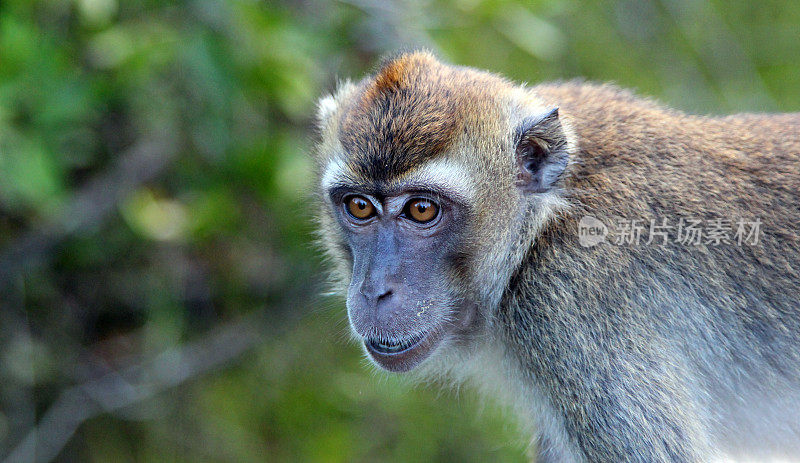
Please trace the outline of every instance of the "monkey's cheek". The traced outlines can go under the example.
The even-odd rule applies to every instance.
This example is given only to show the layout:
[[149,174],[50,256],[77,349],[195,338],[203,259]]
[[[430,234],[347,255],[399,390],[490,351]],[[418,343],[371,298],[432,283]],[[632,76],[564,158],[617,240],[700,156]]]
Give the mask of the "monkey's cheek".
[[364,344],[369,355],[378,366],[386,370],[399,373],[408,371],[416,367],[431,355],[436,349],[444,336],[441,330],[434,329],[426,333],[418,340],[403,350],[398,352],[388,352],[380,348],[380,346],[370,339],[365,339]]

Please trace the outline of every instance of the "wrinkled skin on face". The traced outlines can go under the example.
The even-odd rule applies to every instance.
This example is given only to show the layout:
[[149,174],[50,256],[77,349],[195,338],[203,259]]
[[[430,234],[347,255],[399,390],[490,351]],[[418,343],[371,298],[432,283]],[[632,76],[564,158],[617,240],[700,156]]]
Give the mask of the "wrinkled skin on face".
[[330,191],[330,201],[333,212],[342,228],[348,253],[352,260],[352,278],[347,291],[347,309],[352,328],[363,341],[367,352],[378,365],[388,370],[398,372],[410,370],[431,355],[443,341],[468,327],[473,312],[464,301],[464,297],[453,290],[452,279],[457,277],[461,236],[459,226],[467,216],[465,206],[440,195],[422,191],[403,191],[381,194],[377,191],[365,192],[343,186]]

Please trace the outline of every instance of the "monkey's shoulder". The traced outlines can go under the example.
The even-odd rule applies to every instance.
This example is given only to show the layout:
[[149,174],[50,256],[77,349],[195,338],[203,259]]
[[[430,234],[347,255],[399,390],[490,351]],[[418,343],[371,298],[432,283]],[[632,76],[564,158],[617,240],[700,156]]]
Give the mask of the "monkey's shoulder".
[[544,101],[573,109],[590,110],[595,108],[609,114],[619,111],[629,112],[638,110],[657,111],[679,115],[684,114],[680,111],[672,109],[652,98],[641,95],[633,90],[621,87],[613,83],[605,83],[589,81],[582,79],[572,79],[574,80],[547,82],[531,87],[531,91]]
[[643,95],[634,90],[621,87],[613,83],[604,83],[588,81],[581,79],[572,80],[549,82],[531,87],[531,91],[544,101],[553,105],[565,107],[572,118],[577,120],[595,118],[602,114],[602,119],[613,119],[621,124],[631,124],[637,122],[647,122],[661,118],[670,119],[675,123],[683,123],[696,125],[725,126],[740,126],[746,128],[749,123],[755,129],[767,127],[788,130],[795,129],[792,133],[800,137],[800,112],[780,113],[768,113],[746,112],[724,115],[711,115],[693,114],[667,105],[652,97]]

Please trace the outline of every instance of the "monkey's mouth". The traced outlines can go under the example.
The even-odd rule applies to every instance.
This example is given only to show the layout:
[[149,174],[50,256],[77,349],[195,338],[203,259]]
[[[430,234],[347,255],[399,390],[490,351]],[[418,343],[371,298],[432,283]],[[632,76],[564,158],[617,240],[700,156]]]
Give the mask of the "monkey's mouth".
[[430,355],[440,340],[441,335],[435,337],[436,330],[423,333],[404,338],[393,340],[380,339],[368,337],[363,340],[367,351],[372,358],[380,367],[393,372],[402,372],[410,370],[416,366]]
[[364,341],[369,349],[383,355],[393,355],[402,353],[412,348],[423,339],[424,335],[420,334],[420,335],[413,336],[405,340],[390,341],[386,340],[383,341],[372,338],[368,338]]

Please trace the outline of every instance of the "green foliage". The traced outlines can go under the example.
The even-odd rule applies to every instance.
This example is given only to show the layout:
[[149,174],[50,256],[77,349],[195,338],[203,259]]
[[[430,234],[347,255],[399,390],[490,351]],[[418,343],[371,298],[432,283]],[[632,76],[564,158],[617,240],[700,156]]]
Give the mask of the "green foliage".
[[[337,79],[360,78],[387,51],[426,46],[452,62],[490,69],[520,81],[583,78],[615,82],[694,113],[800,109],[800,7],[790,2],[625,0],[621,1],[411,0],[406,2],[207,0],[164,2],[153,0],[5,0],[0,3],[0,383],[0,457],[7,455],[61,400],[81,400],[86,418],[54,456],[60,461],[522,461],[527,447],[510,418],[491,401],[482,404],[467,385],[458,391],[409,384],[396,377],[374,371],[347,338],[342,302],[320,300],[325,280],[314,245],[309,193],[313,186],[310,150],[316,98],[334,89]],[[252,317],[260,338],[245,354],[235,353],[218,365],[181,376],[192,364],[177,353],[242,317]],[[133,404],[117,407],[61,392],[119,370],[129,371],[125,379],[154,389]],[[160,373],[134,367],[166,351],[174,354],[173,370]]]

